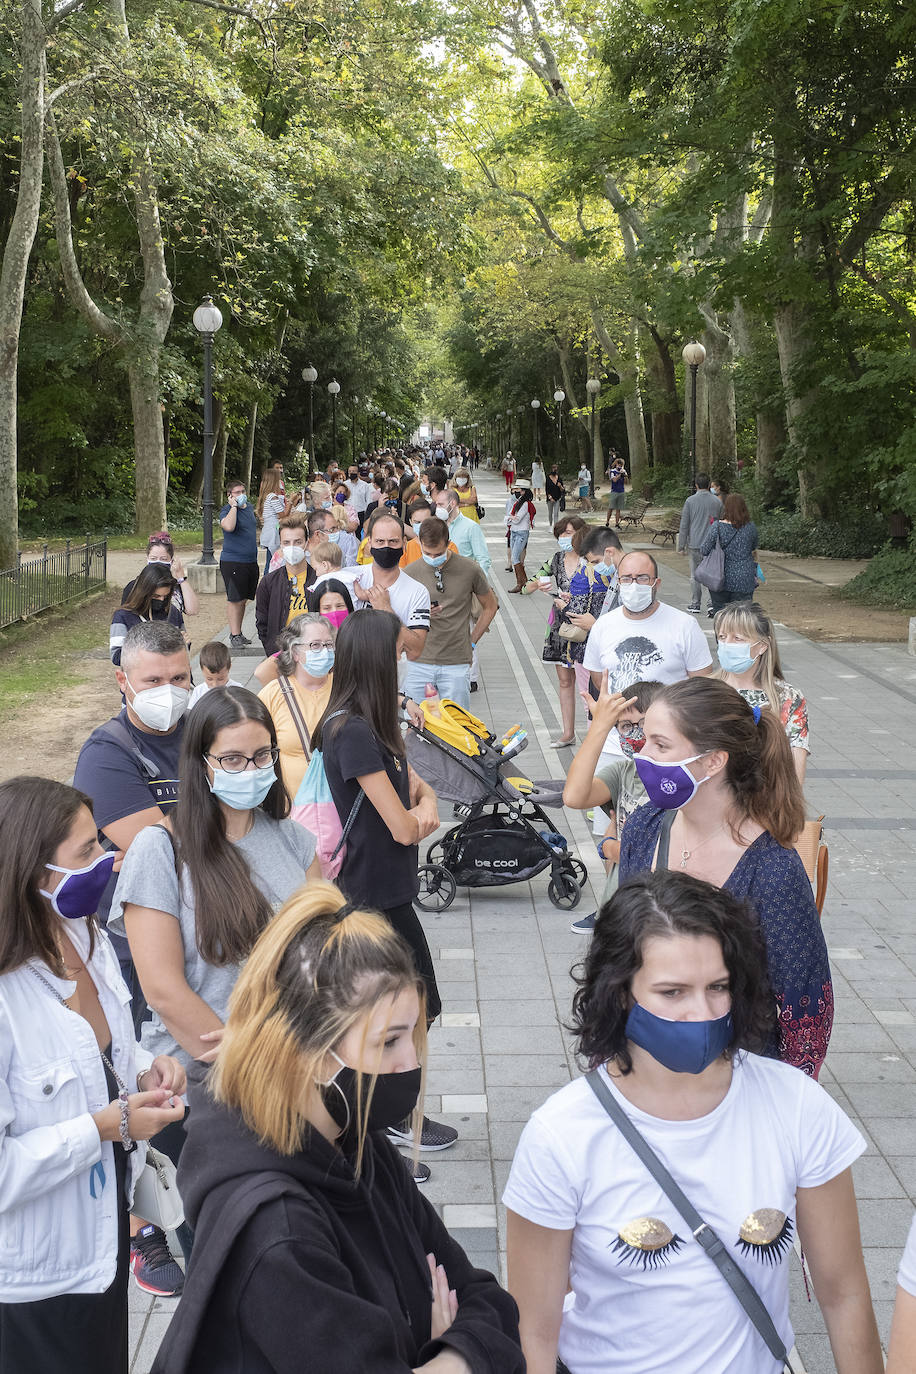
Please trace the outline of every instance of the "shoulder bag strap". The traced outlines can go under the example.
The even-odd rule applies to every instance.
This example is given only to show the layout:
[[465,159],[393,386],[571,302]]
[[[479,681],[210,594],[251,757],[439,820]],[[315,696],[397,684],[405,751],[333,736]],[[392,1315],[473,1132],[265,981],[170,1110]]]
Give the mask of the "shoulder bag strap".
[[670,834],[676,814],[676,810],[669,810],[663,815],[658,834],[657,853],[654,871],[663,871],[668,868],[670,841]]
[[690,1228],[692,1235],[721,1273],[774,1358],[787,1367],[788,1354],[765,1306],[754,1288],[714,1231],[703,1219],[603,1082],[597,1069],[593,1069],[585,1076],[588,1084],[625,1139]]
[[295,690],[286,677],[278,674],[278,681],[298,734],[306,760],[310,760],[311,752],[309,735]]
[[[336,858],[346,841],[359,812],[365,795],[361,787],[352,806],[346,821],[343,826],[341,837],[331,856],[331,860]],[[342,708],[325,717],[325,722],[345,714]]]

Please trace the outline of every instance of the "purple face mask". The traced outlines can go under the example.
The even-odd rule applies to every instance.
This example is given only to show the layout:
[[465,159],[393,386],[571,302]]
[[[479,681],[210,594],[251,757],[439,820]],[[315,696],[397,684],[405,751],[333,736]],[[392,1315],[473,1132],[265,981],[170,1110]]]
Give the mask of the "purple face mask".
[[665,809],[679,809],[692,799],[701,783],[708,779],[696,779],[686,765],[704,756],[700,754],[679,762],[659,763],[642,755],[634,759],[636,770],[652,805]]
[[53,908],[59,916],[69,919],[75,919],[92,915],[97,911],[99,902],[108,884],[116,856],[112,850],[100,855],[85,868],[73,870],[51,864],[47,865],[47,869],[65,874],[62,881],[54,891],[40,890],[50,901]]

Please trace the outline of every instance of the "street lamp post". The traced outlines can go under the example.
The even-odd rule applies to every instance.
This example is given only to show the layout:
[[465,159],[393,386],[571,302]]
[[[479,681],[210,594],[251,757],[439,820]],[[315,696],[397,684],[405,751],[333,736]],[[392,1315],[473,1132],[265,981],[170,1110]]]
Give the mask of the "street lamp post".
[[193,314],[193,323],[202,340],[204,355],[204,422],[203,445],[203,539],[201,564],[210,565],[215,564],[213,537],[213,518],[214,504],[213,481],[213,436],[212,399],[212,347],[214,336],[222,324],[222,315],[208,293]]
[[540,400],[536,398],[531,400],[530,404],[533,412],[534,448],[534,457],[539,459],[540,455],[538,415],[539,417]]
[[563,403],[565,399],[565,393],[561,388],[557,388],[553,394],[556,410],[555,416],[556,424],[558,449],[562,441],[563,411]]
[[327,389],[332,401],[332,436],[333,458],[335,466],[337,462],[337,429],[336,410],[337,396],[340,391],[340,385],[335,379],[328,384]]
[[586,382],[586,390],[590,400],[590,425],[591,459],[590,465],[591,475],[591,486],[590,497],[594,499],[598,476],[596,469],[597,465],[595,419],[595,413],[596,399],[601,389],[601,382],[596,378],[589,378]]
[[309,423],[308,434],[309,438],[308,459],[308,476],[312,476],[317,470],[314,465],[314,434],[313,411],[313,394],[314,384],[318,378],[318,372],[311,364],[302,369],[302,378],[308,385],[309,403]]
[[689,366],[691,371],[691,492],[696,489],[696,436],[697,414],[697,377],[698,369],[705,359],[706,353],[705,347],[697,341],[690,341],[681,352],[685,364]]

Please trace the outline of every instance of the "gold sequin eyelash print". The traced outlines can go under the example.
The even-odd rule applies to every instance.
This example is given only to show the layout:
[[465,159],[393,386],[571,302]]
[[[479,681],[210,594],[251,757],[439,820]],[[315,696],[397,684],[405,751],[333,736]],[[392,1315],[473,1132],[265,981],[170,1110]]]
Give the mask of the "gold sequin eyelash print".
[[656,1268],[668,1263],[670,1256],[678,1251],[684,1243],[663,1221],[652,1217],[643,1217],[622,1225],[617,1237],[610,1247],[618,1256],[618,1263],[626,1263],[644,1268]]
[[770,1265],[778,1264],[792,1243],[793,1237],[793,1224],[785,1214],[777,1209],[765,1208],[751,1213],[742,1224],[736,1244],[744,1255]]

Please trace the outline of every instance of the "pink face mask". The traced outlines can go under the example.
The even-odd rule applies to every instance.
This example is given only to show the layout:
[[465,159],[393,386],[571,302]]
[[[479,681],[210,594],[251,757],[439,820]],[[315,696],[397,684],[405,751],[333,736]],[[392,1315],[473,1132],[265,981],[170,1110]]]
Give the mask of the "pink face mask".
[[346,608],[339,608],[328,611],[321,612],[322,616],[328,620],[335,628],[339,628],[343,621],[350,614]]

